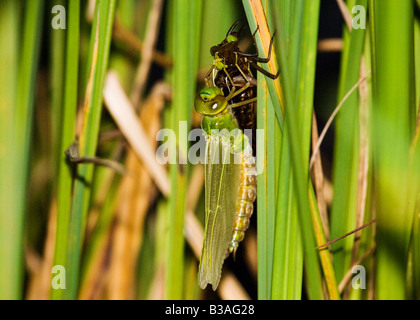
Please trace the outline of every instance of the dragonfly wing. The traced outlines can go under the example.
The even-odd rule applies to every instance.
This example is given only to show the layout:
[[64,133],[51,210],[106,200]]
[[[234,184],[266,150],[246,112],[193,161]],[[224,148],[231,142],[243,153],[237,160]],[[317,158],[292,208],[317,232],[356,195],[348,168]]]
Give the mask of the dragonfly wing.
[[238,196],[240,176],[240,164],[234,164],[234,157],[229,147],[222,144],[217,137],[210,135],[207,140],[206,151],[205,180],[205,233],[199,269],[198,280],[199,285],[203,290],[209,282],[214,290],[216,290],[220,281],[222,267],[231,240]]

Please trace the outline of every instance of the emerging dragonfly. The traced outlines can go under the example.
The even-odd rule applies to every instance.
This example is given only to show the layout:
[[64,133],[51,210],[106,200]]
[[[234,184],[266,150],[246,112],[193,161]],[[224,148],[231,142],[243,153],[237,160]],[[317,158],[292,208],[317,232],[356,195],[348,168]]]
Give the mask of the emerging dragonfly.
[[[256,99],[256,88],[257,82],[251,71],[251,66],[268,77],[275,79],[279,76],[279,72],[275,75],[268,72],[259,66],[257,62],[266,63],[270,60],[274,34],[271,39],[267,58],[260,58],[258,52],[258,48],[256,53],[246,53],[241,51],[239,47],[240,34],[245,25],[239,31],[235,31],[239,21],[236,21],[228,31],[224,40],[218,45],[211,47],[210,52],[214,58],[214,62],[206,77],[206,86],[215,86],[221,89],[225,96],[231,95],[231,104],[239,103],[247,100],[249,103],[235,107],[232,111],[239,124],[240,129],[252,129],[252,135],[255,135],[255,103],[253,103]],[[238,88],[243,88],[240,92],[232,92]],[[254,152],[255,150],[255,139],[252,139]],[[212,77],[212,83],[209,83],[209,77]],[[258,30],[258,26],[253,35],[253,38]]]
[[[205,171],[205,233],[198,274],[198,283],[203,290],[209,282],[215,291],[220,283],[222,265],[230,253],[235,254],[239,244],[244,238],[245,232],[248,228],[250,218],[254,209],[253,203],[256,198],[256,171],[252,145],[248,136],[244,134],[244,129],[255,129],[256,80],[251,72],[251,66],[273,79],[277,78],[278,74],[274,75],[269,73],[255,63],[260,62],[267,63],[270,58],[270,52],[267,59],[258,57],[258,53],[252,54],[241,52],[238,46],[240,31],[234,31],[239,21],[236,21],[227,33],[226,38],[218,45],[211,48],[210,52],[214,58],[214,62],[205,79],[205,86],[197,95],[195,99],[195,108],[197,112],[203,115],[202,126],[206,138]],[[269,47],[271,52],[272,40]]]

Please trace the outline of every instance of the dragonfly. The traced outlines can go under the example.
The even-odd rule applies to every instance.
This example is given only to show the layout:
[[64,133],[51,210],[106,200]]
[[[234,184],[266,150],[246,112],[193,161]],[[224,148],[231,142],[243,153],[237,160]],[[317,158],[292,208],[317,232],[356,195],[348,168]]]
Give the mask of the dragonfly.
[[[251,135],[249,137],[255,136],[256,123],[255,118],[255,108],[256,104],[251,100],[256,97],[256,88],[257,84],[256,79],[253,75],[250,66],[261,73],[272,79],[276,79],[279,75],[280,70],[276,74],[272,74],[260,67],[257,63],[267,63],[271,58],[271,53],[275,32],[271,38],[267,58],[263,58],[259,57],[258,48],[256,46],[256,53],[250,53],[242,52],[239,47],[240,35],[245,26],[236,31],[235,30],[239,23],[238,19],[229,29],[224,40],[218,45],[211,47],[210,52],[214,59],[213,65],[206,76],[206,80],[211,76],[213,80],[213,84],[221,89],[225,95],[231,94],[233,97],[232,103],[236,103],[248,100],[250,103],[233,108],[233,113],[238,122],[241,129],[250,129]],[[251,139],[254,153],[255,155],[255,139]],[[242,92],[234,94],[234,91],[238,88],[242,88]],[[252,35],[255,44],[255,35],[258,30],[258,27]]]
[[243,53],[238,46],[242,29],[234,31],[240,21],[236,21],[228,31],[224,40],[218,45],[211,47],[210,52],[215,60],[204,80],[205,87],[197,93],[194,104],[196,111],[202,115],[201,125],[206,139],[205,160],[205,227],[203,244],[198,273],[198,285],[204,290],[209,283],[215,291],[220,283],[222,268],[224,261],[231,253],[235,256],[240,242],[244,239],[245,233],[249,226],[257,193],[256,188],[256,163],[251,138],[244,133],[244,129],[255,129],[256,80],[251,71],[251,67],[273,79],[277,78],[280,73],[272,74],[261,68],[256,62],[267,63],[270,58],[273,37],[271,40],[269,53],[267,58],[260,58],[257,53]]

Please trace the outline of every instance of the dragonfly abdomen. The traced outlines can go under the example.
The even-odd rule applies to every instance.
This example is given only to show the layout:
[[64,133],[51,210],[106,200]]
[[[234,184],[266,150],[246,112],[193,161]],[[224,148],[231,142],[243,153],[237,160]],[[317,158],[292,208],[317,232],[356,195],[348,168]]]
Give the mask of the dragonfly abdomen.
[[255,164],[255,159],[252,155],[252,151],[250,147],[244,150],[242,156],[240,184],[237,202],[236,216],[234,221],[232,238],[229,247],[229,252],[231,252],[235,255],[237,249],[240,242],[244,239],[245,233],[249,226],[251,216],[254,208],[253,203],[256,198],[256,176],[257,174]]

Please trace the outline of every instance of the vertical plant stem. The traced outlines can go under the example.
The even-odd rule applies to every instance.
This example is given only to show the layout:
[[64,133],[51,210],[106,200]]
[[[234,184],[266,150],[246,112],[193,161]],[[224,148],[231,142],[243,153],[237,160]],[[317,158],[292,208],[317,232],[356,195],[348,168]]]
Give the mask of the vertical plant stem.
[[372,127],[373,131],[373,162],[376,179],[375,183],[377,216],[377,264],[376,293],[378,299],[405,299],[405,292],[406,267],[409,241],[411,235],[412,219],[412,211],[408,210],[409,181],[407,175],[409,146],[415,123],[414,80],[413,2],[409,1],[398,2],[387,0],[381,1],[370,1],[372,27],[373,97]]
[[[305,264],[305,272],[308,283],[308,294],[311,299],[321,299],[323,296],[322,292],[321,273],[317,252],[314,248],[315,244],[315,240],[308,195],[308,178],[307,174],[308,170],[307,155],[304,157],[304,150],[307,146],[303,147],[303,142],[302,130],[300,126],[302,123],[299,118],[299,111],[294,96],[293,74],[289,65],[286,51],[279,51],[282,81],[282,87],[284,94],[286,110],[285,115],[285,121],[289,124],[285,126],[289,140],[294,183],[295,183],[295,190],[298,201],[298,213],[303,243]],[[279,30],[280,47],[286,47],[285,39],[288,37],[283,30]],[[284,25],[283,17],[280,14],[280,22]]]
[[15,145],[14,140],[14,121],[16,109],[17,76],[18,70],[19,24],[20,20],[19,13],[19,2],[12,0],[0,1],[0,48],[8,48],[0,51],[0,60],[3,65],[0,77],[0,192],[0,299],[17,299],[21,297],[21,258],[19,257],[22,252],[21,243],[21,239],[15,239],[16,235],[21,236],[21,219],[16,215],[18,203],[21,199],[17,198],[14,188],[13,179],[15,161],[14,154]]
[[[80,149],[79,151],[81,156],[94,156],[96,152],[97,143],[102,105],[103,90],[108,62],[110,43],[114,16],[115,0],[101,0],[96,4],[95,17],[92,27],[91,46],[91,57],[89,77],[85,100],[83,125],[80,135]],[[74,184],[74,194],[72,202],[69,229],[68,244],[66,260],[66,276],[68,287],[63,295],[67,299],[75,299],[77,295],[82,244],[84,235],[86,216],[88,210],[93,172],[93,166],[88,164],[82,164],[78,166],[78,178]]]
[[[60,156],[62,156],[60,147],[62,132],[62,128],[61,124],[63,105],[65,70],[66,62],[65,64],[66,50],[66,29],[57,29],[49,27],[51,43],[50,63],[51,73],[50,79],[51,93],[51,141],[52,147],[51,158],[51,162],[54,166],[54,176],[58,175],[59,162]],[[65,0],[53,0],[50,2],[51,8],[58,5],[65,6],[66,2]],[[70,22],[68,22],[67,31],[70,26]],[[68,10],[70,12],[70,2]]]
[[[288,144],[288,131],[285,127],[283,136],[279,136],[282,146],[279,167],[280,165],[277,198],[277,204],[274,259],[273,272],[272,299],[301,299],[302,275],[303,271],[302,246],[297,215],[297,200],[295,196],[294,189],[293,178],[291,169],[290,148]],[[282,15],[284,24],[280,25],[279,20],[274,18],[276,30],[282,28],[288,40],[289,47],[278,49],[287,51],[290,58],[290,64],[293,69],[293,74],[297,76],[297,64],[300,34],[302,1],[277,1],[273,2],[274,16]],[[287,122],[283,126],[289,126]]]
[[[283,121],[283,115],[281,109],[282,104],[276,96],[281,92],[280,86],[275,86],[273,80],[265,77],[261,74],[258,75],[257,96],[257,127],[264,130],[264,140],[259,139],[257,143],[257,155],[258,165],[263,171],[257,176],[258,182],[257,194],[258,200],[257,229],[258,257],[258,299],[271,299],[272,270],[273,266],[275,228],[276,196],[276,185],[277,181],[276,168],[277,167],[281,144],[276,143],[275,139],[278,126],[282,127]],[[265,10],[260,2],[256,4],[251,1],[242,1],[247,15],[250,30],[262,29],[262,33],[257,32],[256,36],[258,49],[261,57],[267,57],[270,35],[264,11]],[[275,54],[273,49],[269,63],[274,70],[275,63]],[[255,12],[260,10],[257,18]],[[271,97],[272,93],[276,95],[275,97]],[[259,9],[254,9],[256,5]],[[277,121],[272,121],[277,117]],[[275,73],[271,69],[270,72]]]
[[155,46],[159,33],[160,17],[162,12],[163,0],[153,0],[150,11],[148,17],[148,21],[147,25],[145,43],[142,50],[142,59],[140,63],[136,72],[134,87],[130,98],[132,102],[136,109],[139,104],[139,100],[142,100],[142,98],[152,61],[152,57]]
[[[1,211],[1,223],[5,237],[3,245],[7,246],[5,254],[1,254],[1,259],[5,269],[1,276],[5,278],[0,283],[5,298],[16,299],[22,296],[23,272],[23,229],[27,199],[27,182],[30,159],[32,124],[32,118],[34,106],[36,81],[36,73],[38,65],[41,37],[41,32],[44,0],[36,0],[28,3],[24,11],[23,37],[20,39],[22,46],[20,51],[16,93],[15,104],[6,107],[15,109],[8,120],[12,122],[11,130],[7,135],[11,134],[12,148],[7,155],[12,161],[7,177],[8,187],[13,193],[9,199],[4,199],[5,202],[11,202],[12,207],[5,211]],[[17,17],[14,13],[15,8],[12,4],[6,3],[13,19]],[[12,35],[15,33],[11,29]]]
[[[269,95],[266,81],[262,76],[258,78],[257,107],[258,112],[257,117],[258,129],[264,129],[264,140],[260,139],[257,144],[257,152],[259,164],[263,169],[262,173],[257,176],[257,182],[258,186],[257,191],[258,200],[257,231],[258,255],[258,298],[265,300],[271,298],[271,287],[272,277],[274,233],[275,201],[276,190],[275,189],[276,175],[274,174],[275,168],[275,157],[276,147],[273,148],[276,124],[274,110],[271,103],[269,103]],[[269,144],[271,147],[264,147]]]
[[[57,208],[57,220],[56,239],[54,261],[53,265],[66,265],[66,254],[67,250],[71,207],[71,198],[72,174],[65,157],[64,152],[72,143],[75,136],[75,125],[78,93],[77,89],[78,85],[79,53],[79,40],[80,0],[74,0],[69,2],[66,48],[65,82],[64,97],[64,106],[60,122],[61,139],[59,148],[58,161],[59,166],[58,173]],[[52,289],[51,296],[52,299],[61,299],[64,292],[60,289],[56,290]]]
[[[341,110],[337,117],[336,126],[336,139],[334,153],[333,182],[335,189],[331,212],[331,238],[333,239],[355,228],[356,224],[357,200],[357,196],[359,161],[359,98],[356,92],[348,98],[342,106]],[[353,29],[350,31],[344,25],[344,44],[341,63],[340,83],[338,97],[338,101],[341,101],[346,94],[359,79],[360,67],[365,35],[365,29]],[[333,244],[332,249],[335,253],[334,258],[335,271],[338,279],[341,279],[347,271],[351,264],[352,247],[354,242],[354,235],[346,238],[339,242]],[[349,8],[356,4],[364,6],[366,9],[367,0],[359,0],[348,3]]]
[[193,2],[185,0],[176,0],[173,6],[173,26],[172,43],[174,67],[172,76],[173,82],[173,100],[171,118],[172,128],[177,136],[171,143],[176,154],[170,156],[178,156],[175,164],[170,164],[170,170],[171,190],[169,200],[169,228],[166,257],[167,263],[165,278],[166,299],[181,299],[183,295],[184,240],[183,234],[188,170],[187,160],[188,156],[188,146],[187,131],[190,126],[190,121],[195,90],[195,80],[198,64],[198,37],[200,29],[201,13],[201,2]]
[[[419,159],[420,155],[419,139],[420,131],[420,116],[419,112],[420,98],[420,31],[420,23],[419,19],[414,19],[414,33],[415,51],[414,55],[415,59],[415,65],[416,93],[416,100],[417,122],[413,140],[414,155],[413,156],[413,163],[419,163]],[[416,198],[416,205],[414,214],[413,227],[412,249],[413,257],[413,263],[412,267],[413,273],[413,299],[420,299],[420,216],[415,213],[420,211],[420,200],[418,196]],[[417,1],[417,6],[420,4]]]

